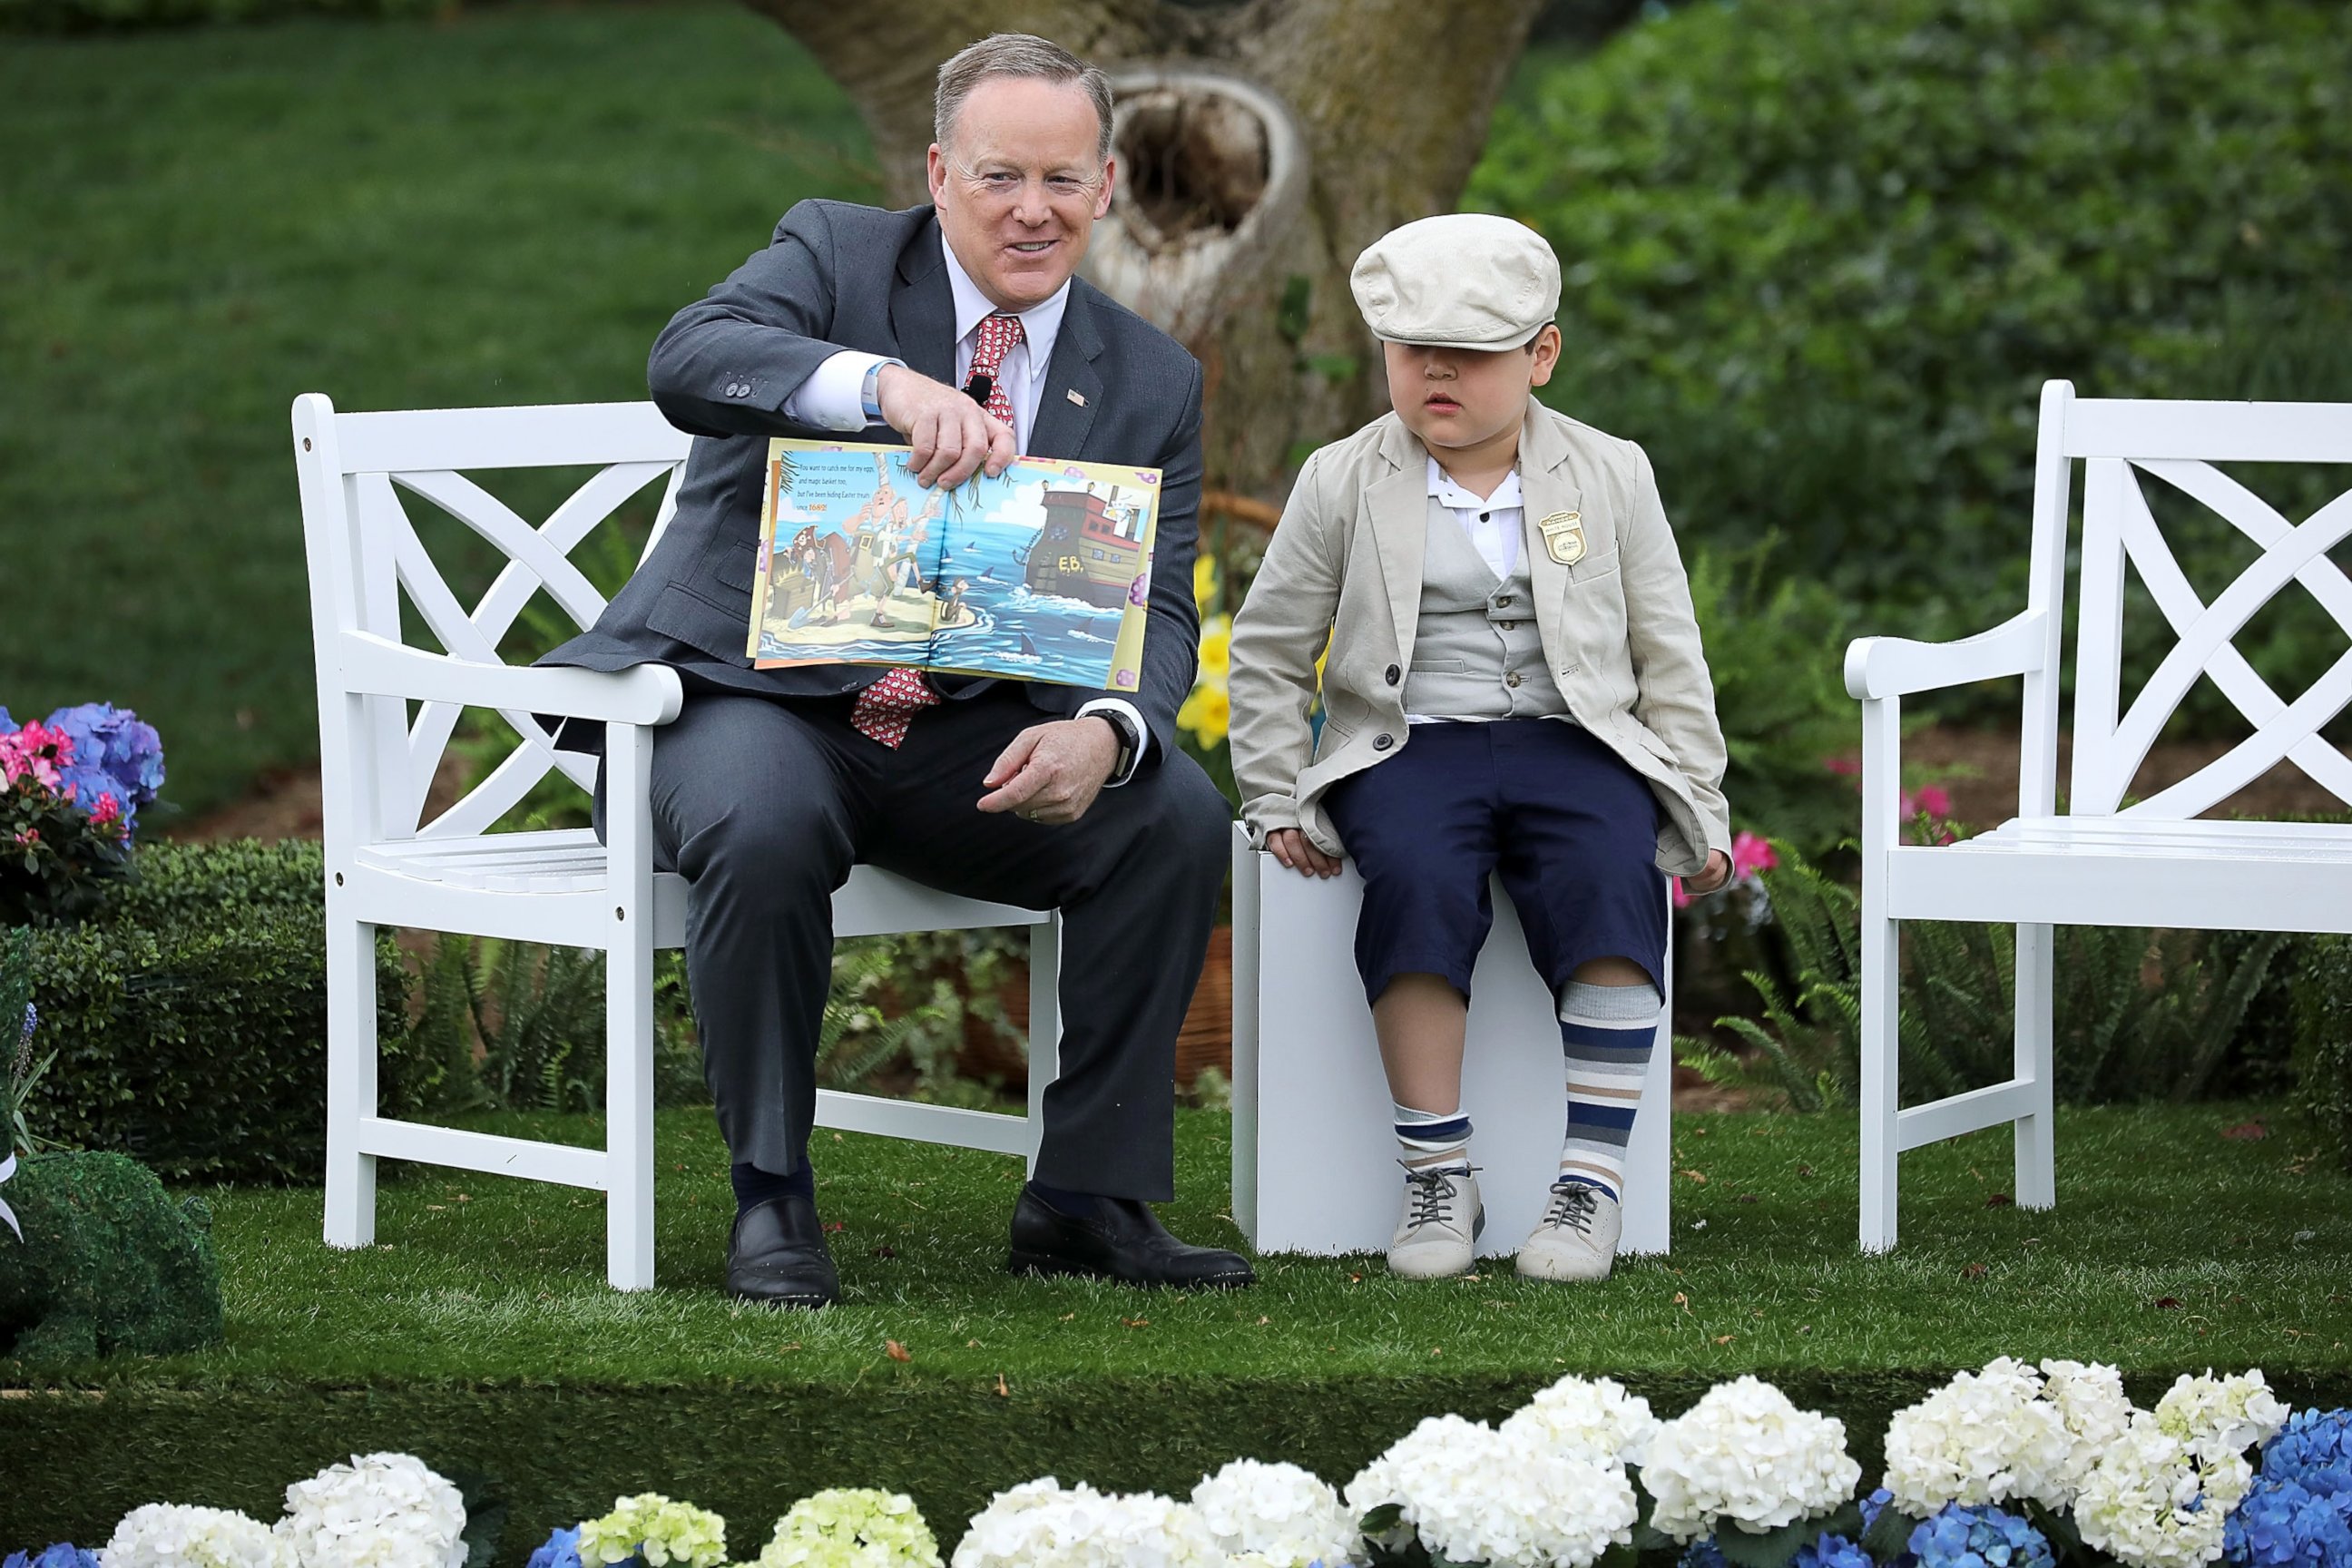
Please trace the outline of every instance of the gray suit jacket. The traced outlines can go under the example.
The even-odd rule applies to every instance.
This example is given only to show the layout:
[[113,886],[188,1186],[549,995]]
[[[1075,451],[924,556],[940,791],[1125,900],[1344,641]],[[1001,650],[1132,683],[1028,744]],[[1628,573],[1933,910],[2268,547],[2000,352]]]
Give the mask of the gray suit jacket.
[[[899,212],[811,199],[786,213],[768,247],[672,320],[654,342],[647,373],[653,399],[675,426],[696,434],[672,526],[593,627],[541,662],[613,670],[653,660],[675,665],[705,685],[776,696],[838,695],[871,682],[876,670],[840,665],[755,671],[744,657],[767,441],[773,436],[843,438],[788,422],[782,406],[826,357],[845,348],[896,357],[941,383],[954,376],[953,309],[937,220],[929,205]],[[1155,732],[1154,761],[1179,744],[1174,716],[1195,680],[1199,621],[1192,586],[1202,468],[1200,364],[1179,343],[1082,280],[1074,279],[1027,450],[1034,455],[1155,467],[1163,470],[1141,686],[1129,696]],[[1024,689],[1041,712],[1066,716],[1100,691],[1027,682]],[[858,439],[904,444],[898,433],[877,425]]]

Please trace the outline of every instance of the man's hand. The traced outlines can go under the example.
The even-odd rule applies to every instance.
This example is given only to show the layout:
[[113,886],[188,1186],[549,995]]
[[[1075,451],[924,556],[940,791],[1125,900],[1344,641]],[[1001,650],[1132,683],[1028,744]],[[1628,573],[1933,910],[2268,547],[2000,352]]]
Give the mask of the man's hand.
[[983,467],[992,478],[1002,473],[1016,456],[1013,432],[962,392],[896,364],[883,366],[877,382],[877,395],[885,423],[908,438],[911,468],[918,481],[927,488],[954,488]]
[[1029,822],[1063,825],[1077,820],[1092,804],[1117,763],[1120,741],[1108,721],[1091,716],[1034,725],[1019,733],[999,756],[982,781],[992,792],[978,800],[979,810],[994,813],[1011,810]]
[[1343,867],[1340,860],[1325,853],[1312,844],[1299,828],[1282,828],[1267,833],[1265,847],[1281,864],[1304,875],[1323,878],[1336,876]]
[[1732,880],[1733,866],[1728,856],[1723,850],[1711,850],[1706,867],[1697,876],[1683,879],[1685,892],[1696,896],[1704,896],[1720,890]]

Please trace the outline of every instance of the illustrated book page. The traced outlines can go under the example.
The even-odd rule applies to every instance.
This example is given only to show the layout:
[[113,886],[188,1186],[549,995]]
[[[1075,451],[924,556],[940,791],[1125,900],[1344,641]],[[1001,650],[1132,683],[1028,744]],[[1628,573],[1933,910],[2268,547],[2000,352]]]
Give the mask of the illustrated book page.
[[978,474],[952,490],[922,488],[912,478],[907,447],[776,438],[770,445],[747,653],[759,668],[839,663],[907,666],[946,673],[1035,680],[1115,691],[1139,686],[1160,476],[1158,470],[1034,458],[1018,458],[999,477]]

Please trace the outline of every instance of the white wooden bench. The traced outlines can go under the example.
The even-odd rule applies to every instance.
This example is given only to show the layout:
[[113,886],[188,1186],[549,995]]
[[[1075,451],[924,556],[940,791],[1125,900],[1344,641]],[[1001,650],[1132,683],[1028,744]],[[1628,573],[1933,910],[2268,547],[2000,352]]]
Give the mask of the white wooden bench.
[[[607,1278],[620,1289],[653,1285],[653,953],[683,944],[685,882],[653,869],[646,777],[656,729],[676,718],[683,699],[675,672],[650,665],[617,674],[506,666],[497,645],[540,592],[584,628],[605,603],[568,555],[597,525],[648,485],[666,484],[653,537],[668,522],[690,441],[648,403],[339,415],[323,395],[296,400],[292,421],[309,566],[320,721],[330,1020],[325,1241],[355,1248],[373,1240],[375,1161],[387,1156],[600,1190],[607,1195]],[[374,939],[384,926],[430,929],[604,952],[607,980],[606,1142],[600,1152],[386,1119],[378,1112]],[[817,1124],[1034,1158],[1043,1094],[1053,1075],[1057,1037],[1058,915],[942,893],[861,866],[834,900],[837,936],[1011,925],[1030,927],[1032,1047],[1028,1115],[1016,1117],[821,1090]],[[500,832],[495,826],[551,768],[588,789],[596,765],[583,754],[557,752],[533,714],[572,717],[605,725],[608,845],[588,831]],[[470,610],[458,600],[403,509],[403,490],[434,504],[504,553],[507,563]],[[517,736],[516,749],[449,809],[425,820],[427,791],[463,710],[494,710]],[[467,476],[467,472],[556,466],[595,470],[536,528]],[[403,642],[403,597],[444,652]]]
[[[2076,399],[2070,383],[2045,384],[2041,406],[2028,603],[2023,614],[1982,635],[1942,646],[1885,637],[1857,640],[1846,656],[1846,687],[1864,705],[1861,1246],[1885,1251],[1897,1239],[1896,1160],[1902,1151],[2007,1121],[2014,1125],[2015,1201],[2032,1208],[2053,1205],[2052,929],[2058,924],[2352,932],[2352,826],[2200,818],[2284,759],[2352,803],[2352,763],[2318,731],[2352,700],[2352,653],[2298,696],[2281,696],[2231,644],[2254,613],[2294,583],[2352,633],[2352,585],[2326,552],[2352,532],[2352,491],[2294,525],[2215,463],[2352,463],[2352,405]],[[1928,1104],[1899,1110],[1897,1077],[1898,923],[1910,919],[2016,924],[2014,1065],[2009,1081]],[[1906,694],[2011,675],[2024,678],[2019,815],[1996,829],[1947,847],[1900,843],[1900,699]],[[2252,734],[2185,780],[2126,804],[2150,744],[2199,678],[2210,679],[2252,726]],[[2261,555],[2209,604],[2192,587],[2155,521],[2142,487],[2150,479],[2170,486],[2218,514],[2261,548]],[[2072,462],[2085,463],[2070,791],[2063,813],[2055,795]],[[2120,700],[2125,563],[2129,563],[2179,639],[2126,708]]]
[[[1307,879],[1250,847],[1245,826],[1235,825],[1234,845],[1234,1112],[1232,1158],[1234,1220],[1258,1251],[1327,1254],[1383,1252],[1391,1237],[1402,1186],[1390,1099],[1352,949],[1362,884],[1351,863],[1335,879]],[[1514,1254],[1542,1215],[1557,1169],[1566,1115],[1565,1077],[1554,1000],[1529,962],[1516,912],[1498,879],[1492,890],[1496,921],[1475,966],[1463,1079],[1463,1107],[1471,1116],[1487,1224],[1477,1250],[1487,1257]],[[1627,1154],[1621,1255],[1667,1252],[1671,1208],[1671,1027],[1662,1019]]]

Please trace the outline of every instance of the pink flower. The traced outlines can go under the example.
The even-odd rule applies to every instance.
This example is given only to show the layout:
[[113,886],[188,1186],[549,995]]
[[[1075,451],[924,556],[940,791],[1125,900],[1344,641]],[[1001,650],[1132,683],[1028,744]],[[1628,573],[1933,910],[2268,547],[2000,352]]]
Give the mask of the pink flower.
[[15,842],[20,846],[30,846],[40,842],[40,834],[37,828],[29,828],[19,831],[15,837]]
[[1779,868],[1778,857],[1768,840],[1751,832],[1743,831],[1735,836],[1730,851],[1735,878],[1744,879],[1755,873]]
[[1694,902],[1693,896],[1685,890],[1682,879],[1678,878],[1670,879],[1670,897],[1673,907],[1677,910],[1687,908]]
[[11,783],[27,772],[43,786],[54,789],[60,785],[60,766],[72,762],[74,747],[71,737],[35,721],[26,722],[15,735],[0,737],[0,768]]
[[1940,785],[1931,784],[1921,787],[1916,797],[1917,808],[1932,816],[1940,818],[1950,816],[1952,805],[1948,791]]
[[1861,770],[1861,761],[1856,757],[1832,756],[1822,760],[1822,766],[1831,773],[1846,776],[1859,776]]
[[119,825],[122,818],[122,809],[120,802],[111,792],[102,794],[89,814],[92,826],[102,830]]

